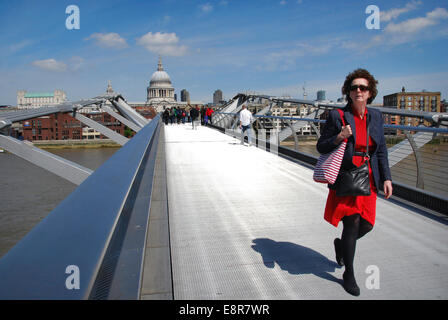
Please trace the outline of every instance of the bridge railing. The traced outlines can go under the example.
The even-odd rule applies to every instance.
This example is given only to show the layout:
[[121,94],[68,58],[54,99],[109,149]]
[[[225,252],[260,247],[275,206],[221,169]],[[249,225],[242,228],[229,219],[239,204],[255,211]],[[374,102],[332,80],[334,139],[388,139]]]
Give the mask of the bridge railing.
[[[448,128],[396,125],[384,124],[389,152],[389,159],[394,185],[394,194],[434,210],[448,214]],[[325,123],[325,119],[315,118],[306,118],[295,116],[278,116],[253,114],[254,120],[252,124],[253,137],[258,145],[271,151],[282,153],[308,163],[314,166],[319,155],[316,149],[316,144],[320,134],[320,126]],[[238,112],[223,112],[217,111],[216,113],[227,117],[228,121],[213,124],[227,134],[240,138],[242,133],[238,128]],[[414,112],[406,117],[430,120],[434,115],[420,115]],[[227,127],[219,126],[220,123],[226,123]],[[336,106],[326,106],[327,110]],[[315,115],[320,115],[315,109]]]
[[0,299],[138,299],[141,287],[144,254],[155,164],[161,117],[157,116],[143,128],[99,168],[95,171],[71,194],[50,213],[0,260]]

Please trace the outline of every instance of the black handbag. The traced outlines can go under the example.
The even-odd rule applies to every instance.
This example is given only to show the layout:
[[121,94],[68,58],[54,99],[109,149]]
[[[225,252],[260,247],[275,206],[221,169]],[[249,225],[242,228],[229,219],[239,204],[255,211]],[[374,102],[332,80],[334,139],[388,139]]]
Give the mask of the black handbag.
[[336,196],[367,196],[371,194],[368,161],[370,160],[369,151],[369,124],[366,118],[367,133],[367,137],[366,152],[362,153],[355,152],[355,155],[361,155],[367,158],[367,159],[361,166],[348,170],[343,171],[341,170],[335,183],[336,185]]

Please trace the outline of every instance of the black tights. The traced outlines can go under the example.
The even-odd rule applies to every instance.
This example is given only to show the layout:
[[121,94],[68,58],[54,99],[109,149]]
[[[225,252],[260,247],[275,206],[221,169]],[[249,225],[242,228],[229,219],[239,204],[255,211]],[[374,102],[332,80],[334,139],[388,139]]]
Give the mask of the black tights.
[[342,248],[343,258],[345,266],[345,275],[348,277],[354,277],[353,264],[356,246],[356,241],[372,230],[373,226],[369,222],[364,219],[358,214],[353,214],[355,215],[346,216],[342,219],[343,223],[343,230],[341,239],[342,241]]

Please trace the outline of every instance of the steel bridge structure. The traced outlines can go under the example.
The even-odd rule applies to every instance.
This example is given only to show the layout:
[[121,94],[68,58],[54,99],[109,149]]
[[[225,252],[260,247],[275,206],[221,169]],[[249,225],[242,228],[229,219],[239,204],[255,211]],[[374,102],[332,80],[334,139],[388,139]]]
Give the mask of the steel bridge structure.
[[[129,106],[121,95],[106,95],[39,109],[0,113],[0,147],[79,186],[7,253],[0,260],[0,299],[296,299],[349,298],[341,289],[337,265],[327,257],[333,256],[331,244],[336,233],[321,221],[327,186],[315,184],[310,176],[317,157],[300,151],[297,133],[306,123],[319,135],[318,125],[326,121],[320,117],[327,110],[344,106],[297,99],[287,99],[262,95],[237,94],[226,106],[215,112],[212,126],[193,130],[190,125],[164,126],[159,115],[148,121]],[[392,202],[379,198],[378,211],[385,213],[379,220],[379,232],[372,235],[387,252],[379,252],[375,243],[369,243],[367,259],[359,262],[361,273],[375,260],[390,284],[382,283],[383,290],[369,290],[364,294],[371,299],[432,298],[448,299],[448,250],[443,241],[447,235],[448,198],[424,190],[423,161],[419,150],[436,136],[447,134],[448,114],[402,110],[384,107],[373,107],[385,114],[419,118],[422,125],[416,127],[385,125],[388,129],[404,131],[406,139],[388,149],[391,168],[413,153],[417,164],[417,182],[415,186],[394,181],[394,196]],[[91,170],[11,137],[10,128],[13,123],[55,113],[67,113],[121,145],[120,149],[96,171]],[[264,106],[254,115],[255,147],[240,146],[240,133],[237,129],[238,113],[243,106],[255,101]],[[98,106],[137,133],[129,139],[82,115],[78,110],[93,105]],[[286,117],[272,115],[272,108],[285,104],[308,105],[310,112],[306,117]],[[412,276],[418,273],[402,265],[411,265],[430,274],[425,278],[414,277],[418,291],[410,290],[408,281],[399,277],[403,269]],[[294,149],[283,147],[280,142],[294,139]],[[277,131],[273,120],[279,120],[282,125]],[[423,126],[423,121],[429,122],[432,126]]]

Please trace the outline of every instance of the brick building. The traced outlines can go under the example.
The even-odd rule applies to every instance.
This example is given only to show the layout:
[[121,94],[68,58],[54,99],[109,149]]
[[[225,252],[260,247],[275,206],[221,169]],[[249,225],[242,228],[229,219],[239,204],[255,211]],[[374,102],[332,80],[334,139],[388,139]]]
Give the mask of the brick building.
[[[41,140],[67,140],[72,139],[76,140],[87,139],[101,139],[108,138],[101,134],[91,135],[89,133],[88,127],[67,113],[59,113],[31,119],[22,122],[23,130],[23,138],[30,141]],[[83,114],[86,116],[94,120],[112,130],[120,134],[124,135],[125,126],[108,114],[99,112],[97,113]]]
[[130,104],[134,109],[144,117],[147,119],[153,119],[157,114],[155,107],[146,105],[132,105]]
[[[406,110],[422,111],[429,112],[441,112],[441,92],[429,92],[425,91],[419,92],[406,92],[404,86],[401,92],[391,94],[383,97],[383,103],[384,107],[388,107]],[[409,117],[403,117],[392,115],[385,115],[385,122],[386,124],[418,126],[420,124],[418,119]]]

